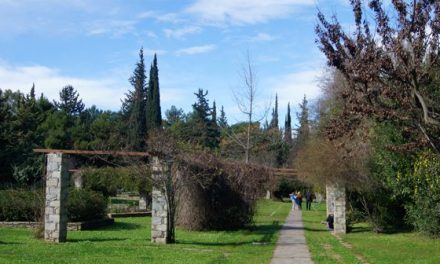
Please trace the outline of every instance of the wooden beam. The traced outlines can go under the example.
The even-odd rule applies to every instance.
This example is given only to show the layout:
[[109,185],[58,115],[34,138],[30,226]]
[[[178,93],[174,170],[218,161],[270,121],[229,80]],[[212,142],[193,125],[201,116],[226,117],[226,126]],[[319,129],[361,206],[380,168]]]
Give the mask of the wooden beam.
[[276,177],[297,177],[297,174],[290,174],[286,173],[284,174],[274,173],[276,174],[272,174]]
[[101,155],[122,156],[140,156],[145,157],[151,155],[147,152],[143,152],[123,151],[115,151],[93,150],[76,150],[54,149],[33,149],[34,152],[39,153],[59,153],[63,154],[80,155]]

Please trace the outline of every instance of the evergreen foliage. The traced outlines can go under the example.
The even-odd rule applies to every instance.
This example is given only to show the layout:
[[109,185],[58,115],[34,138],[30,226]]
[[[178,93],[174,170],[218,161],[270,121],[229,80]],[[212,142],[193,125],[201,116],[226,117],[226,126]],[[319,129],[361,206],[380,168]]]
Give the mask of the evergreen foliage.
[[173,105],[169,108],[171,109],[166,110],[165,113],[167,125],[171,126],[172,125],[178,122],[179,122],[183,121],[185,117],[184,112],[181,108],[179,109],[177,109],[177,107]]
[[297,129],[297,139],[296,143],[297,149],[298,150],[304,146],[307,141],[309,137],[310,132],[309,115],[308,102],[305,95],[304,96],[303,101],[299,105],[300,111],[301,112],[297,113],[297,118],[299,122],[299,126]]
[[212,117],[213,113],[213,109],[209,107],[209,102],[207,98],[208,91],[204,92],[203,89],[199,89],[197,93],[195,93],[197,100],[192,106],[193,107],[193,111],[190,123],[192,123],[191,130],[191,137],[193,142],[201,146],[206,147],[212,149],[218,148],[219,144],[219,136],[220,138],[219,128],[216,121]]
[[126,146],[128,149],[141,151],[145,149],[145,140],[147,135],[146,98],[146,77],[143,50],[141,47],[139,54],[139,60],[133,73],[129,80],[134,89],[127,94],[123,104],[122,110],[124,114],[127,125],[127,139]]
[[290,107],[290,103],[288,103],[287,109],[286,120],[285,118],[284,135],[284,140],[290,147],[292,144],[292,129],[291,120]]
[[229,126],[228,125],[226,114],[225,114],[223,105],[222,105],[220,113],[220,116],[218,120],[218,124],[221,128],[225,128]]
[[149,83],[148,87],[147,102],[147,128],[151,129],[162,128],[162,120],[160,102],[159,79],[158,74],[157,57],[155,53],[154,57],[153,62],[150,69]]
[[276,95],[275,101],[275,105],[272,111],[272,118],[269,127],[270,129],[274,129],[274,128],[278,129],[278,123],[279,125],[278,118],[278,96]]
[[[77,91],[75,90],[73,86],[69,85],[68,85],[64,87],[63,87],[59,94],[60,98],[59,102],[54,101],[54,105],[60,110],[63,111],[69,115],[73,116],[78,115],[83,111],[85,106],[81,99],[79,99],[79,95]],[[32,91],[31,89],[31,93],[32,95]]]

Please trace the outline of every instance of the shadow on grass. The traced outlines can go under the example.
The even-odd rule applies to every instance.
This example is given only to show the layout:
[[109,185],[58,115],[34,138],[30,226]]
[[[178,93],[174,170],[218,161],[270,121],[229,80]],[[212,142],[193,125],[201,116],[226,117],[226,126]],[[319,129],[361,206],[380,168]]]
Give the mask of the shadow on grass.
[[6,242],[0,241],[0,245],[18,245],[23,243],[11,242]]
[[81,242],[104,242],[115,241],[119,241],[126,240],[126,238],[90,238],[78,239],[74,238],[70,239],[70,238],[66,241],[74,243]]
[[142,225],[134,223],[120,222],[116,222],[109,226],[106,226],[95,229],[93,230],[102,231],[115,231],[128,230],[141,229],[142,227]]
[[297,227],[285,226],[281,229],[288,230],[300,230],[316,232],[330,232],[326,229],[315,228],[301,227]]
[[[177,239],[176,244],[187,245],[191,245],[210,246],[235,246],[246,245],[250,245],[256,241],[251,241],[231,242],[204,242],[189,240],[178,240]],[[258,243],[261,243],[259,240]]]
[[414,231],[408,227],[396,228],[392,228],[388,227],[388,228],[378,231],[380,232],[375,232],[373,227],[369,226],[353,226],[348,229],[349,231],[349,233],[367,233],[386,234],[399,234],[410,233]]
[[205,242],[193,241],[177,240],[176,243],[179,244],[204,245],[202,246],[228,246],[251,245],[267,245],[276,243],[272,241],[274,236],[276,232],[280,230],[282,227],[278,221],[273,221],[272,224],[264,225],[252,226],[247,229],[243,230],[252,234],[263,235],[260,240],[255,240],[236,242]]

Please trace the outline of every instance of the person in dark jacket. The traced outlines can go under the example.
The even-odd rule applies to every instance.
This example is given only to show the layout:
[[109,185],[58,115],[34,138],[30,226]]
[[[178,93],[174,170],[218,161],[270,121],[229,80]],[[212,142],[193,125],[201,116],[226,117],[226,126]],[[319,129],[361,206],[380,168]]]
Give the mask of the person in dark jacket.
[[311,210],[311,204],[313,199],[312,194],[309,189],[306,193],[306,210]]

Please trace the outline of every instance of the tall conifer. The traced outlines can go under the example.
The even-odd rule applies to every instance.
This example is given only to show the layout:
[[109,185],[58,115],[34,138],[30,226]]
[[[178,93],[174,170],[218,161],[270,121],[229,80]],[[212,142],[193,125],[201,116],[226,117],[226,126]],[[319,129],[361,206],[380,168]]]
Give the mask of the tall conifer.
[[221,128],[226,128],[228,126],[227,121],[226,115],[225,114],[223,105],[222,105],[220,113],[220,117],[219,118],[218,123]]
[[146,77],[144,59],[143,52],[143,48],[141,48],[139,54],[139,61],[136,63],[136,67],[132,75],[129,79],[130,83],[134,87],[134,91],[129,92],[123,104],[123,111],[126,117],[128,124],[127,147],[133,150],[144,150],[145,146],[145,141],[147,133],[146,118]]
[[290,103],[288,103],[287,110],[286,118],[285,123],[284,130],[284,139],[286,143],[290,146],[292,143],[292,131],[291,120],[290,107]]
[[153,62],[150,69],[150,76],[148,88],[147,103],[147,124],[148,128],[162,128],[162,121],[160,101],[160,97],[159,82],[158,74],[157,57],[155,53],[154,57]]
[[297,130],[298,131],[297,142],[297,149],[299,149],[304,145],[307,140],[309,136],[310,126],[309,121],[309,117],[308,102],[305,95],[304,96],[303,100],[301,104],[299,104],[300,109],[301,113],[297,114],[297,118],[299,122],[299,126]]
[[278,128],[278,99],[277,94],[275,100],[275,105],[272,112],[272,119],[270,123],[270,127],[271,129],[274,128]]

